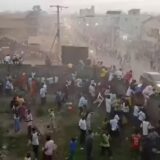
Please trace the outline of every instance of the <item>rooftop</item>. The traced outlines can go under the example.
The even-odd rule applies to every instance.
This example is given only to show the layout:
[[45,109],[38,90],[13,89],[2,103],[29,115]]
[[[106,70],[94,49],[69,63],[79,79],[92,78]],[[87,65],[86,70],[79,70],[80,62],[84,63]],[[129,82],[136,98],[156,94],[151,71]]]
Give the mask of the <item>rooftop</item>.
[[147,74],[154,75],[160,75],[160,73],[158,72],[146,72]]

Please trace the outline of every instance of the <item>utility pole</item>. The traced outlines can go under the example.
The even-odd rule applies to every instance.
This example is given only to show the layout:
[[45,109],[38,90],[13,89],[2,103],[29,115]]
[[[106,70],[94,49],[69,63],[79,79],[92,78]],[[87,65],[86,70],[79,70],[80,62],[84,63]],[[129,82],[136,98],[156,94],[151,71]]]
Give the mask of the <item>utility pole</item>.
[[57,31],[56,35],[57,41],[57,46],[58,50],[57,48],[58,53],[59,54],[55,55],[55,57],[59,64],[60,62],[61,64],[61,36],[60,21],[60,11],[63,9],[68,8],[68,7],[57,5],[52,5],[49,7],[56,8],[57,16]]

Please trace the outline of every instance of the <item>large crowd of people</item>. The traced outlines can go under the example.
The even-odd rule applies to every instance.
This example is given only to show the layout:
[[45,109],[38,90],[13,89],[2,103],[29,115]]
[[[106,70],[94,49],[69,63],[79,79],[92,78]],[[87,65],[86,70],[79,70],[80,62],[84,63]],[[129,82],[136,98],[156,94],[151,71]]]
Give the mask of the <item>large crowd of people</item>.
[[[78,148],[85,154],[86,160],[94,160],[94,153],[93,151],[96,135],[100,135],[100,140],[99,144],[100,148],[100,157],[108,157],[108,159],[114,159],[114,151],[112,147],[113,139],[119,139],[123,133],[126,123],[131,127],[132,133],[128,139],[130,139],[131,153],[130,158],[134,160],[159,160],[157,158],[160,153],[160,119],[157,124],[153,124],[151,119],[145,108],[148,104],[149,98],[157,92],[152,85],[145,86],[134,79],[132,69],[125,73],[124,73],[122,69],[115,66],[105,67],[101,61],[95,66],[90,67],[93,72],[92,77],[82,77],[77,70],[73,69],[73,65],[68,65],[68,71],[67,76],[61,77],[63,80],[63,84],[58,76],[52,77],[43,77],[39,78],[36,73],[31,73],[31,75],[24,73],[15,78],[9,75],[6,78],[3,86],[5,95],[10,96],[14,96],[10,103],[10,107],[12,112],[14,124],[14,129],[16,134],[22,130],[21,125],[24,121],[26,123],[28,142],[32,147],[33,155],[31,151],[26,153],[25,160],[32,160],[33,158],[37,160],[41,159],[40,148],[40,139],[41,133],[34,122],[34,110],[31,106],[40,102],[39,105],[43,106],[47,104],[47,98],[48,94],[54,95],[54,102],[58,110],[63,110],[64,103],[69,105],[69,110],[73,109],[79,111],[79,120],[75,129],[79,128],[79,138],[75,137],[71,137],[69,144],[69,153],[68,160],[75,160],[76,158]],[[50,133],[45,135],[46,136],[46,140],[42,149],[44,160],[51,160],[55,159],[54,154],[58,148],[56,143],[56,139],[53,140],[54,133],[57,127],[54,108],[48,110],[50,118],[50,123],[48,126]],[[95,133],[95,129],[92,122],[95,114],[97,114],[97,108],[102,109],[104,118],[103,124],[98,124],[99,128],[99,133]],[[122,85],[123,84],[124,93],[117,90],[116,86]],[[89,66],[82,65],[84,66],[80,66],[80,71],[85,72],[85,68]],[[17,90],[23,91],[26,94],[22,95],[18,94]],[[73,99],[75,99],[76,104],[68,104]],[[137,95],[143,99],[138,100],[134,100]],[[36,100],[39,98],[40,101]]]

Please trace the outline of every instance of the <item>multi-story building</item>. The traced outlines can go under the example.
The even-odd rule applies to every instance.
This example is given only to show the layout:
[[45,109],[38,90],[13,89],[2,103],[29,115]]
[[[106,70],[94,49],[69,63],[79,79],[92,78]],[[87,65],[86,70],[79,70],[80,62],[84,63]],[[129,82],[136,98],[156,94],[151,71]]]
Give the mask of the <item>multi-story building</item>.
[[95,7],[93,6],[90,7],[92,8],[80,9],[80,17],[94,17],[95,15]]
[[[141,45],[145,50],[145,54],[148,54],[149,57],[154,57],[155,55],[159,55],[160,49],[160,17],[151,17],[151,18],[143,22],[141,33],[141,39],[142,45]],[[157,63],[159,63],[159,58],[158,61]]]

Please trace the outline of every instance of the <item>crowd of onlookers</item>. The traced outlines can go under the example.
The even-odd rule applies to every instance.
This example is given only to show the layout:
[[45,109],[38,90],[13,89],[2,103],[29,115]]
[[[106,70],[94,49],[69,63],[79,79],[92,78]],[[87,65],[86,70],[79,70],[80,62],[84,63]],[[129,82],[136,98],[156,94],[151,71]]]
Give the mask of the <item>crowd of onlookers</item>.
[[[136,160],[138,160],[141,156],[141,160],[156,160],[156,156],[159,154],[160,136],[160,122],[157,124],[151,124],[150,118],[145,109],[146,106],[151,95],[155,93],[154,88],[150,86],[145,86],[134,80],[132,70],[125,73],[124,74],[121,68],[117,69],[114,65],[108,68],[103,66],[103,63],[99,63],[96,67],[96,74],[94,73],[92,78],[87,77],[83,78],[79,75],[77,71],[74,71],[69,68],[68,75],[60,85],[59,77],[54,77],[49,79],[44,77],[39,80],[35,73],[32,73],[29,77],[25,72],[19,77],[18,84],[13,83],[12,79],[8,76],[5,83],[5,90],[7,95],[12,95],[16,87],[26,93],[25,94],[25,98],[22,96],[15,96],[11,102],[11,109],[13,116],[15,127],[15,131],[16,133],[20,131],[22,122],[26,122],[28,139],[31,144],[35,159],[40,159],[40,143],[39,139],[41,132],[33,124],[32,108],[29,110],[29,105],[37,104],[37,96],[40,100],[40,105],[45,106],[47,103],[48,91],[53,87],[60,86],[50,94],[54,95],[54,102],[59,110],[63,109],[64,104],[68,105],[70,110],[79,110],[79,120],[78,125],[80,133],[79,139],[72,137],[69,143],[69,153],[68,160],[74,160],[77,154],[78,147],[80,146],[80,150],[84,151],[85,156],[87,160],[91,160],[94,159],[94,154],[93,149],[96,136],[100,134],[100,156],[105,156],[106,151],[110,159],[114,158],[114,150],[112,147],[112,139],[118,139],[125,129],[125,125],[129,125],[135,131],[130,135],[131,149],[131,157]],[[51,133],[47,135],[43,150],[44,160],[52,160],[54,154],[57,147],[51,136],[56,129],[55,114],[52,108],[49,110],[50,120],[50,124],[48,127]],[[94,133],[93,119],[96,120],[93,114],[98,114],[97,107],[103,110],[102,116],[104,116],[104,121],[100,124],[96,125],[101,126],[97,132],[100,133]],[[133,99],[137,94],[141,95],[145,99],[140,103]],[[123,84],[124,95],[116,90],[116,86],[122,85]],[[28,152],[24,160],[31,160],[32,155]],[[85,67],[84,65],[80,67],[85,73]],[[73,107],[73,104],[76,102],[77,108]],[[73,96],[75,101],[72,103],[68,103],[73,100]]]
[[7,64],[22,64],[23,62],[23,54],[19,55],[20,54],[15,54],[11,56],[11,54],[10,56],[9,54],[5,56],[2,62],[2,63]]

